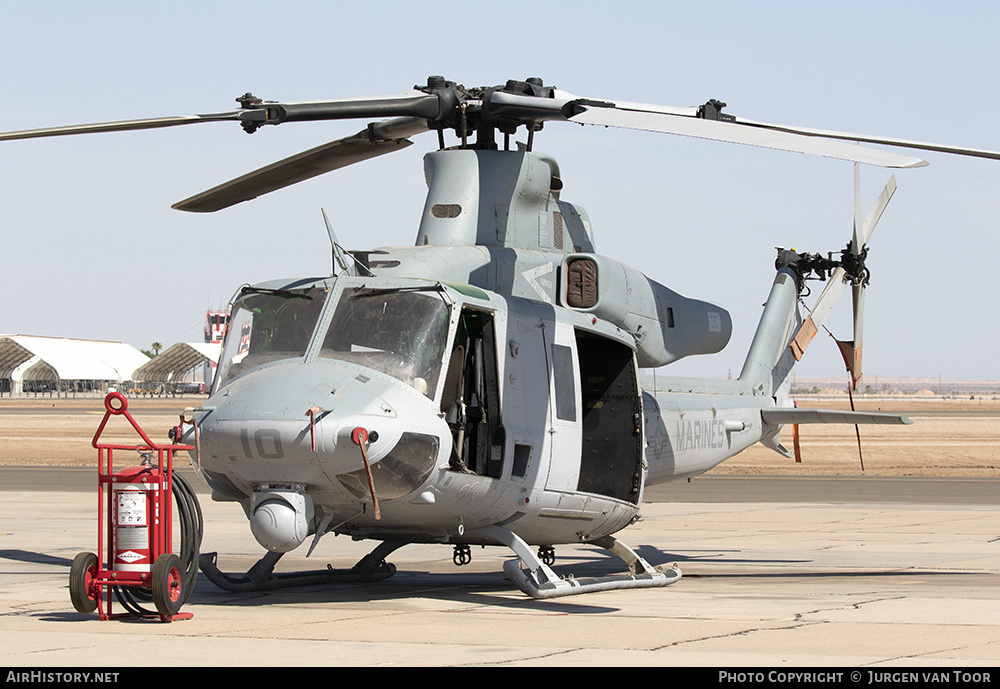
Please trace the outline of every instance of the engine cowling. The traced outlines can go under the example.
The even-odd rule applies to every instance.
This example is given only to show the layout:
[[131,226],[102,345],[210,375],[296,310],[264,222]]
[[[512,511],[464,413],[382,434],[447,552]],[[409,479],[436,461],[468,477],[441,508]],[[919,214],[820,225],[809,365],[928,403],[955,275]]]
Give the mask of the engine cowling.
[[592,314],[615,325],[632,334],[636,341],[638,362],[641,367],[661,366],[691,355],[717,353],[727,345],[733,331],[731,315],[722,307],[703,301],[687,298],[648,278],[637,270],[618,261],[594,254],[570,254],[561,263],[560,304],[568,308]]

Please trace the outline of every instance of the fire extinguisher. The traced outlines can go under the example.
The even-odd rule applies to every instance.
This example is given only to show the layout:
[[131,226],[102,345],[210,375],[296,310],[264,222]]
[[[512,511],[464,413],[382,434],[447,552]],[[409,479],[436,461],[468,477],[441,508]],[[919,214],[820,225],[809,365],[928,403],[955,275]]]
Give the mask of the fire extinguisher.
[[150,574],[152,566],[151,554],[162,552],[157,543],[161,516],[159,510],[162,481],[158,468],[152,466],[149,453],[143,453],[140,465],[122,469],[114,474],[111,485],[114,532],[112,536],[114,557],[112,567],[115,571]]
[[[103,560],[94,553],[80,552],[71,564],[69,581],[70,597],[76,611],[87,613],[98,609],[102,620],[123,616],[111,613],[111,592],[128,611],[125,616],[158,617],[163,621],[191,618],[191,613],[179,613],[195,582],[202,529],[200,508],[193,490],[181,476],[173,471],[174,451],[194,451],[196,447],[176,444],[160,445],[153,442],[127,411],[127,400],[118,393],[109,393],[105,400],[106,413],[91,443],[98,451],[98,552],[107,554]],[[124,416],[143,441],[142,445],[111,444],[98,442],[111,416]],[[141,458],[139,465],[114,471],[114,450],[139,451]],[[182,539],[181,556],[173,554],[172,517],[174,513],[175,498]],[[157,612],[146,610],[135,599],[153,600]]]

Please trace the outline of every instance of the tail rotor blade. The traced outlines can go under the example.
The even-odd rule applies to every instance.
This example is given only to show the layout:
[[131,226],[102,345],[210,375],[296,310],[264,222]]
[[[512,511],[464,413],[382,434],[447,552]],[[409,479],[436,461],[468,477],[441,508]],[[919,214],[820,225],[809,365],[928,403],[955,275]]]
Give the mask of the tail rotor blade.
[[[864,471],[863,456],[859,425],[855,424],[856,437],[859,454],[859,459],[862,473]],[[855,411],[855,407],[853,399],[853,395],[850,386],[848,390],[852,413]]]
[[895,176],[894,174],[890,178],[863,222],[863,231],[861,243],[862,247],[867,246],[874,229],[891,199],[897,188]]
[[865,289],[864,284],[853,284],[852,288],[853,306],[853,331],[854,339],[850,341],[835,340],[844,360],[847,369],[851,376],[851,388],[856,390],[862,376],[863,332]]
[[[852,283],[854,318],[854,342],[838,342],[852,375],[852,382],[856,386],[861,376],[861,360],[865,283],[868,277],[855,283],[842,267],[834,270],[823,291],[790,345],[796,360],[801,360],[805,350],[841,296],[848,282]],[[895,176],[891,176],[867,216],[860,221],[860,167],[855,163],[855,191],[854,230],[850,247],[851,255],[858,256],[865,251],[875,228],[897,187]],[[845,346],[851,348],[847,352]]]
[[[838,342],[852,380],[852,388],[856,390],[862,376],[864,308],[867,276],[863,278],[855,278],[852,284],[853,310],[853,342]],[[865,251],[874,229],[897,187],[894,174],[890,178],[867,216],[861,222],[860,185],[860,168],[856,163],[855,168],[855,230],[851,248],[852,255],[857,256]]]
[[854,301],[854,341],[851,346],[852,354],[851,360],[847,362],[847,370],[851,372],[851,382],[854,389],[858,390],[858,384],[861,380],[861,360],[862,346],[864,342],[865,304],[865,285],[852,285]]
[[817,300],[811,313],[805,320],[790,345],[796,360],[801,360],[806,349],[841,296],[846,286],[846,280],[843,268],[837,268],[833,273],[820,296]]
[[[864,294],[865,286],[863,281],[855,277],[852,284],[853,318],[853,329],[852,356],[846,363],[852,379],[852,388],[856,389],[861,376],[862,336],[863,326]],[[851,252],[856,258],[865,251],[870,232],[866,235],[864,223],[862,219],[860,170],[859,163],[854,164],[854,229],[851,247]]]
[[854,223],[851,250],[856,257],[861,253],[863,247],[866,243],[864,236],[864,231],[862,215],[861,198],[860,163],[854,163]]

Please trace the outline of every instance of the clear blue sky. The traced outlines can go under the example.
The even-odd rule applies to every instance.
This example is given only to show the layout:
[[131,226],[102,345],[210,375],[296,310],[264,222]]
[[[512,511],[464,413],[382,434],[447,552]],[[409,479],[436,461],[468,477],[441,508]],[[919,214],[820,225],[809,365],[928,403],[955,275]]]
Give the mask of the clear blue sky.
[[[0,130],[233,109],[246,90],[272,100],[304,100],[397,92],[438,74],[467,85],[490,85],[533,76],[582,96],[692,106],[713,97],[729,102],[728,111],[747,118],[1000,150],[998,89],[1000,5],[994,2],[810,2],[614,3],[601,2],[411,3],[241,2],[64,2],[4,3],[0,8],[0,61],[5,65]],[[343,243],[352,249],[413,243],[424,190],[421,156],[437,144],[430,134],[405,151],[328,175],[216,214],[196,215],[170,210],[170,204],[255,168],[361,129],[363,122],[290,124],[247,135],[234,123],[0,143],[0,230],[4,242],[0,272],[0,332],[128,341],[138,347],[201,339],[204,309],[223,306],[243,282],[330,272],[329,247],[319,208],[325,207]],[[738,374],[772,279],[775,245],[816,252],[839,251],[851,237],[853,170],[848,163],[656,134],[550,125],[536,137],[536,147],[561,161],[566,198],[588,209],[601,252],[623,260],[683,294],[720,303],[734,315],[734,336],[725,353],[676,364],[676,373],[723,377]],[[1000,162],[926,153],[930,167],[896,172],[899,189],[872,240],[865,347],[867,375],[999,379],[996,265],[1000,252]],[[820,334],[797,375],[843,375],[843,365],[830,339]],[[863,169],[865,210],[891,174],[878,168]],[[836,335],[849,340],[849,299],[827,321]]]

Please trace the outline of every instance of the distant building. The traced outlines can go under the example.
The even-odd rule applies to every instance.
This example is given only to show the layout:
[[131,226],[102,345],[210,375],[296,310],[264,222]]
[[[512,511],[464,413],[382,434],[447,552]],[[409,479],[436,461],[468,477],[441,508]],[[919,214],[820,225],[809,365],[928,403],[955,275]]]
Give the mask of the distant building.
[[205,343],[221,343],[224,339],[229,317],[229,313],[225,311],[215,310],[206,310],[205,339]]
[[203,378],[205,389],[210,388],[215,376],[217,364],[221,351],[221,346],[227,331],[229,319],[229,312],[220,310],[207,310],[204,335],[206,344],[214,345],[215,357],[206,360]]
[[[205,392],[210,388],[214,371],[221,353],[221,342],[212,343],[178,343],[171,346],[135,370],[133,380],[139,388],[148,390],[154,387],[166,391]],[[195,370],[203,366],[204,370],[199,381]]]
[[16,394],[46,392],[107,392],[111,389],[127,392],[207,392],[212,384],[229,318],[228,311],[207,310],[203,343],[176,343],[152,358],[130,345],[125,343],[23,335],[0,335],[0,394]]
[[134,372],[140,367],[150,361],[149,357],[134,347],[125,343],[23,335],[0,335],[0,392],[10,394],[37,392],[106,392],[109,386],[120,386],[133,379]]

